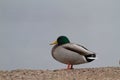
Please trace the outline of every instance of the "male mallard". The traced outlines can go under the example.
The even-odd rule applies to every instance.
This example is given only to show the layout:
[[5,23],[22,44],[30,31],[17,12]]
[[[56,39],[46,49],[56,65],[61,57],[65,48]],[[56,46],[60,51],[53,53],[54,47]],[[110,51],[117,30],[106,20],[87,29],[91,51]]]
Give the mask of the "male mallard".
[[53,58],[62,63],[67,64],[68,64],[67,69],[73,69],[73,65],[81,64],[85,63],[90,62],[96,59],[95,56],[96,58],[96,54],[94,52],[90,51],[86,48],[83,46],[77,44],[71,43],[70,43],[69,39],[65,36],[62,36],[58,37],[56,41],[52,43],[51,44],[51,45],[55,45],[52,49],[52,54]]

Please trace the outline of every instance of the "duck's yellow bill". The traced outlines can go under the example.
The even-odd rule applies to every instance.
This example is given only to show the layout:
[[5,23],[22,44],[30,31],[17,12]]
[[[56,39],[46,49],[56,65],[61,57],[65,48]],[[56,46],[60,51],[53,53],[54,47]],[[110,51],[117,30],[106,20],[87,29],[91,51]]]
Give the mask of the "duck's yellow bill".
[[57,44],[57,41],[54,41],[54,42],[49,45],[53,45]]

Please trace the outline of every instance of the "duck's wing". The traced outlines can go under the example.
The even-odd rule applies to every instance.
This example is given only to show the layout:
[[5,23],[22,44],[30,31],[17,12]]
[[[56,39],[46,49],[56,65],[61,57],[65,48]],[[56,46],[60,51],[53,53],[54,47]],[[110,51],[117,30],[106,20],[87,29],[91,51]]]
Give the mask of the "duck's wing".
[[78,53],[81,55],[87,55],[92,54],[94,53],[88,50],[88,49],[83,46],[82,46],[78,44],[71,43],[63,45],[64,48],[71,51]]

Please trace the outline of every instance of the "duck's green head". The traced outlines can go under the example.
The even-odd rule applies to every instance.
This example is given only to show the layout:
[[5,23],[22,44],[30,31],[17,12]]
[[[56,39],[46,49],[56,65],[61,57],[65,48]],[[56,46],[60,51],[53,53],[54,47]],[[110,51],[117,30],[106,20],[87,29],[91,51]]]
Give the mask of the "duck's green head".
[[57,44],[60,45],[68,43],[70,43],[69,39],[65,36],[59,36],[55,42],[51,43],[51,45]]

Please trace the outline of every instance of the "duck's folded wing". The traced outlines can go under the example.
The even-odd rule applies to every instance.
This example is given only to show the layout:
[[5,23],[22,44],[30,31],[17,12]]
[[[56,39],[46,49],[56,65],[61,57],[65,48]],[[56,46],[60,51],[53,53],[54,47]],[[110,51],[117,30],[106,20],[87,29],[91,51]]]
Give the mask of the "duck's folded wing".
[[94,53],[90,51],[86,48],[83,46],[76,44],[70,43],[72,44],[67,44],[63,46],[65,49],[78,53],[81,55],[85,55],[94,54]]

